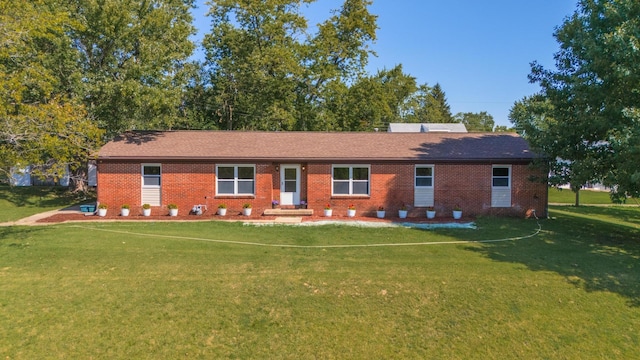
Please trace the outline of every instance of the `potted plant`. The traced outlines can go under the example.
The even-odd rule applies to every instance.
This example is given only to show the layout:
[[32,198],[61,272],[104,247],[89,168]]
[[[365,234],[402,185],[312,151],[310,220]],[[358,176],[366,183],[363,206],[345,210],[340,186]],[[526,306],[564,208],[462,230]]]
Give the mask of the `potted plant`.
[[121,206],[121,210],[120,215],[124,217],[129,216],[130,210],[130,206],[128,204],[124,204]]
[[331,217],[332,215],[332,209],[330,204],[326,204],[324,210],[324,216],[327,217]]
[[379,206],[376,212],[377,218],[384,218],[386,213],[383,206]]
[[168,204],[169,214],[169,216],[177,216],[178,214],[178,207],[176,204],[172,203],[170,204]]
[[246,216],[250,216],[252,211],[252,205],[249,203],[245,203],[243,206],[243,215]]
[[461,205],[455,205],[452,212],[454,220],[455,219],[460,219],[462,216],[462,210],[460,206]]
[[279,203],[279,201],[277,200],[272,200],[272,209],[274,209],[278,207]]
[[146,203],[142,205],[143,215],[144,216],[150,216],[151,214],[151,205]]
[[400,209],[399,208],[398,214],[399,218],[401,218],[402,219],[407,217],[408,211],[408,210],[405,204],[404,203]]
[[426,211],[426,215],[428,219],[434,219],[436,214],[436,212],[433,206],[429,206]]
[[107,205],[105,204],[99,204],[98,208],[97,213],[98,216],[102,217],[106,216],[107,212]]
[[307,202],[305,200],[301,200],[300,203],[300,208],[305,209],[307,209]]
[[356,208],[354,204],[350,204],[348,207],[347,212],[347,216],[350,217],[355,217],[356,213]]
[[217,211],[219,216],[225,216],[227,212],[227,209],[226,204],[222,203],[223,204],[218,205],[218,209]]

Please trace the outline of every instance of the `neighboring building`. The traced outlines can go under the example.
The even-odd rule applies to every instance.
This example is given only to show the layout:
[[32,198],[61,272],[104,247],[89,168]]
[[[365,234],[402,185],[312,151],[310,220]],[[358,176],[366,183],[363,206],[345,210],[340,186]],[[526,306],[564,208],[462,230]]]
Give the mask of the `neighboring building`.
[[63,174],[57,177],[43,177],[32,174],[33,166],[19,167],[19,166],[11,168],[11,176],[9,180],[12,186],[26,187],[31,186],[61,186],[65,187],[69,186],[70,180],[70,174],[68,165],[65,165],[65,170]]
[[338,214],[353,203],[360,213],[375,216],[375,211],[380,205],[392,212],[406,205],[410,208],[409,216],[425,216],[425,207],[434,206],[440,216],[450,217],[453,206],[460,205],[466,216],[485,214],[520,215],[533,208],[541,216],[545,214],[547,199],[547,185],[528,180],[533,175],[541,175],[528,166],[536,156],[530,151],[525,140],[513,133],[439,133],[335,132],[244,132],[222,131],[168,131],[164,132],[131,132],[118,137],[106,144],[99,152],[97,160],[97,190],[98,202],[117,207],[126,203],[134,209],[145,203],[151,204],[157,214],[166,213],[167,204],[176,203],[183,209],[191,209],[194,205],[206,204],[211,212],[219,203],[225,203],[231,211],[240,211],[244,203],[251,203],[255,214],[270,208],[274,199],[284,207],[296,207],[303,201],[319,213],[329,203]]
[[467,130],[464,124],[460,123],[390,123],[388,127],[388,132],[424,132],[445,132],[466,133]]

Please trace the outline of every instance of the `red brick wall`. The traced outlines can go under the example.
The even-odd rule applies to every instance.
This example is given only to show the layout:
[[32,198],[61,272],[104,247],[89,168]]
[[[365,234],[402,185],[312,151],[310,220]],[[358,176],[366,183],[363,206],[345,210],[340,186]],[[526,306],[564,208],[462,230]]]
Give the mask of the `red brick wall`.
[[141,197],[141,163],[107,163],[100,161],[97,164],[97,198],[99,203],[105,204],[113,209],[119,209],[122,204],[130,204],[132,213],[139,212]]
[[[440,216],[447,216],[457,203],[462,207],[465,216],[485,214],[506,215],[521,215],[533,207],[538,215],[544,215],[547,193],[547,185],[528,181],[531,171],[528,165],[512,165],[512,208],[491,208],[491,186],[492,164],[434,164],[434,187],[435,207]],[[305,169],[301,173],[301,199],[306,200],[310,208],[320,212],[327,203],[338,213],[346,212],[346,208],[351,204],[355,205],[359,213],[373,215],[379,205],[394,213],[405,203],[410,208],[409,216],[424,217],[424,208],[413,208],[414,164],[371,164],[370,187],[370,196],[347,197],[343,196],[331,196],[331,164],[314,164],[304,163]],[[153,208],[154,215],[167,213],[166,204],[177,203],[180,209],[190,210],[194,204],[207,204],[209,211],[216,211],[218,204],[225,203],[231,213],[240,212],[244,203],[251,203],[255,213],[260,214],[271,205],[272,199],[279,199],[280,187],[280,174],[272,163],[256,164],[256,196],[241,197],[215,196],[215,163],[162,163],[162,206]],[[141,163],[116,163],[101,161],[98,165],[98,201],[116,209],[125,203],[131,205],[132,213],[140,212],[141,202]]]
[[[512,208],[491,208],[491,197],[492,164],[436,164],[434,168],[434,207],[439,214],[449,214],[455,205],[459,204],[466,215],[493,214],[498,215],[523,215],[527,209],[535,208],[538,215],[545,214],[547,189],[545,184],[528,181],[531,171],[528,165],[512,165]],[[409,210],[409,216],[424,216],[425,208],[413,208],[414,196],[414,164],[371,164],[370,197],[355,197],[331,196],[331,164],[312,164],[307,167],[308,192],[307,197],[311,208],[321,210],[325,204],[330,204],[335,211],[346,212],[346,208],[352,203],[357,209],[373,215],[378,206],[383,206],[387,211],[396,212],[405,203]]]

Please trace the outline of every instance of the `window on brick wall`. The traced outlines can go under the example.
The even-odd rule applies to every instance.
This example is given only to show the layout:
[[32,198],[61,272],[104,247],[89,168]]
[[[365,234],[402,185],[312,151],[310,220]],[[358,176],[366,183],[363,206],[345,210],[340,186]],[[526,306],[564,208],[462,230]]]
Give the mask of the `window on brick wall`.
[[369,195],[370,191],[370,167],[367,165],[334,165],[332,168],[332,195]]
[[216,168],[217,179],[216,190],[217,195],[255,195],[255,165],[218,165]]
[[415,172],[414,195],[414,206],[421,207],[434,206],[434,165],[415,165]]
[[153,206],[161,206],[161,164],[142,164],[142,180],[141,203],[144,204],[149,204]]

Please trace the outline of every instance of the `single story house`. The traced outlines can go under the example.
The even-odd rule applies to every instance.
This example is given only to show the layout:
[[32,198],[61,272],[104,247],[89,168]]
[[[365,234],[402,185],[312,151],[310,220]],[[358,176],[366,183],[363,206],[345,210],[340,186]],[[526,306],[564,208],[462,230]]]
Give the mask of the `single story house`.
[[373,215],[379,206],[393,212],[403,207],[408,207],[410,217],[424,217],[426,208],[433,206],[441,217],[449,217],[453,208],[460,205],[466,216],[486,214],[505,215],[521,215],[533,208],[539,216],[546,214],[547,187],[544,183],[530,181],[531,176],[543,174],[529,166],[537,155],[531,152],[526,141],[515,133],[456,133],[438,132],[416,133],[362,132],[252,132],[230,131],[137,131],[123,134],[104,145],[97,156],[97,201],[114,208],[128,203],[134,212],[144,204],[152,205],[152,214],[167,214],[167,204],[175,203],[182,209],[192,209],[193,205],[206,204],[210,212],[223,203],[232,211],[240,211],[244,203],[252,204],[254,214],[261,214],[276,201],[284,208],[294,208],[306,205],[319,213],[330,203],[335,215],[346,211],[348,206],[355,205],[359,215]]

